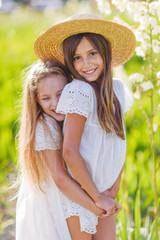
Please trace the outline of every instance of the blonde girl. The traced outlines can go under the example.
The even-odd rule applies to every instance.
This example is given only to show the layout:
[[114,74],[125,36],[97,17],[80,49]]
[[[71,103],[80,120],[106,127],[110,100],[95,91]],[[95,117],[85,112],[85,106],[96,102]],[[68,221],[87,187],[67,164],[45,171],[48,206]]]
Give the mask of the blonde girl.
[[63,196],[62,192],[69,198],[83,206],[90,214],[99,216],[104,212],[96,206],[94,202],[75,180],[73,180],[67,172],[64,165],[61,152],[62,143],[61,130],[62,123],[65,116],[55,111],[62,91],[70,79],[68,74],[64,67],[60,62],[54,61],[49,61],[45,63],[40,61],[32,65],[28,70],[24,87],[23,104],[19,135],[19,159],[21,184],[18,197],[16,213],[16,240],[64,240],[71,240],[71,238],[62,207],[61,200]]
[[[98,218],[97,232],[95,231],[96,221],[92,222],[86,226],[88,214],[80,209],[75,212],[72,206],[66,198],[63,199],[66,216],[72,239],[77,240],[83,239],[88,240],[111,240],[116,239],[116,228],[115,213],[119,211],[120,207],[114,199],[118,192],[126,150],[126,140],[124,122],[124,113],[130,106],[126,107],[128,99],[125,98],[125,93],[123,84],[118,80],[112,80],[111,67],[124,63],[130,59],[134,52],[136,44],[135,37],[131,30],[118,24],[106,21],[92,14],[80,14],[71,17],[62,23],[53,26],[38,38],[35,43],[35,53],[39,58],[44,59],[47,57],[56,57],[64,61],[68,70],[73,77],[73,81],[65,86],[57,107],[57,112],[66,114],[64,129],[63,156],[68,168],[72,175],[82,186],[95,202],[96,206],[105,209],[105,214],[106,218]],[[62,55],[62,48],[63,46],[64,59]],[[80,220],[81,232],[79,229],[79,222]]]

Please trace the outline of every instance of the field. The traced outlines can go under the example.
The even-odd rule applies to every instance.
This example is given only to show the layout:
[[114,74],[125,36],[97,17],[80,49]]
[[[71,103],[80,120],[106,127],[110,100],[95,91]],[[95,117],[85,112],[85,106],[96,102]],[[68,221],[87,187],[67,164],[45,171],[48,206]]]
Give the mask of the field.
[[[39,34],[41,32],[58,20],[63,19],[73,13],[68,11],[66,7],[63,11],[49,12],[36,12],[29,9],[18,9],[10,14],[4,14],[0,13],[0,52],[1,56],[0,61],[0,149],[0,237],[4,237],[4,233],[8,230],[10,238],[2,238],[6,240],[14,240],[15,207],[15,201],[7,201],[12,196],[12,191],[7,190],[13,180],[14,181],[17,170],[17,152],[16,135],[18,131],[18,119],[20,115],[22,90],[22,83],[21,76],[22,70],[31,64],[36,60],[33,50],[33,45],[34,41]],[[158,184],[157,192],[154,191],[153,170],[153,164],[150,146],[151,142],[150,134],[145,116],[143,113],[143,108],[150,114],[150,98],[145,95],[141,99],[141,109],[138,101],[135,101],[131,109],[126,115],[127,145],[127,153],[118,200],[122,204],[123,209],[117,218],[117,239],[127,240],[132,239],[136,240],[143,239],[153,239],[158,240],[158,229],[160,229],[159,214],[159,207],[155,212],[155,193],[159,204],[160,196],[160,185]],[[156,169],[156,182],[160,183],[160,171],[159,167],[160,159],[160,134],[158,130],[154,135],[155,145]],[[130,62],[124,65],[124,69],[127,75],[136,72],[143,67],[143,60],[134,56]],[[159,97],[154,100],[159,102]]]

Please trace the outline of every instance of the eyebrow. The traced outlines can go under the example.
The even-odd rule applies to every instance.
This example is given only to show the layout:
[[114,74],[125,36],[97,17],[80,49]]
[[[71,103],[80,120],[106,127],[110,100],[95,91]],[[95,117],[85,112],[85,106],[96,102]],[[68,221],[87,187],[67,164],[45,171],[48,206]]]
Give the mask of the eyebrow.
[[41,94],[43,95],[39,94],[40,96],[41,97],[45,97],[49,95],[46,94]]
[[[87,53],[92,51],[97,49],[95,48],[88,50]],[[74,56],[79,55],[81,54],[78,53],[76,54],[74,54]]]
[[[45,97],[50,95],[48,94],[40,94],[39,93],[40,97]],[[56,94],[62,92],[63,90],[63,88],[59,90],[56,92]]]

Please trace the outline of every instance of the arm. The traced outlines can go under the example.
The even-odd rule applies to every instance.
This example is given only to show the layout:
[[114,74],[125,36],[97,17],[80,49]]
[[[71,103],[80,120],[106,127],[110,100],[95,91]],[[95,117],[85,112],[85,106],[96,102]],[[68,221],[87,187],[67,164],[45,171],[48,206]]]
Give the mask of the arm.
[[62,159],[62,155],[60,151],[61,150],[44,150],[44,156],[45,158],[52,175],[54,181],[57,186],[67,197],[83,206],[84,207],[88,209],[98,216],[101,216],[104,212],[104,211],[96,206],[94,202],[89,196],[81,187],[75,180],[73,180],[65,170],[63,164]]
[[110,189],[107,190],[102,193],[105,194],[105,195],[110,197],[114,199],[116,198],[120,187],[121,175],[122,175],[123,167],[118,177],[115,182]]
[[114,214],[116,209],[121,207],[115,200],[109,197],[104,194],[100,194],[93,181],[87,169],[84,161],[80,154],[79,149],[81,139],[86,119],[85,117],[78,114],[72,113],[73,114],[68,113],[67,117],[64,136],[63,151],[63,157],[76,179],[83,187],[91,197],[94,201],[97,206],[106,210],[107,212],[107,216]]

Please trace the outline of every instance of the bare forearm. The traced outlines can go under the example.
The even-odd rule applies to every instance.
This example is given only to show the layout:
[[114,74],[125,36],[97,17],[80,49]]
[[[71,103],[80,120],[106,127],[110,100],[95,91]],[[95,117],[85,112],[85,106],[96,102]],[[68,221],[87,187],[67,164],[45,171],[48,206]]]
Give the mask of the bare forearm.
[[99,197],[100,194],[95,185],[88,171],[84,162],[84,161],[79,153],[80,152],[73,151],[69,151],[71,152],[64,152],[64,159],[66,162],[68,166],[75,178],[83,187],[86,191],[91,197],[95,202],[96,202]]

